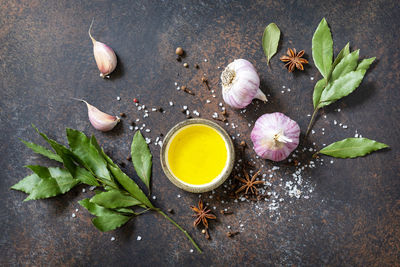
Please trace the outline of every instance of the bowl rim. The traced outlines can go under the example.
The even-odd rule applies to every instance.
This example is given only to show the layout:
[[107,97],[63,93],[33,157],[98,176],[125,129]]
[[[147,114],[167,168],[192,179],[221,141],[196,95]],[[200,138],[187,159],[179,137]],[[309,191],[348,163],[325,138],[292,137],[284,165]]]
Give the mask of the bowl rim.
[[[225,182],[230,175],[232,171],[235,159],[235,151],[233,143],[229,135],[221,126],[214,122],[207,119],[197,118],[193,118],[182,121],[178,123],[169,130],[164,139],[160,152],[160,160],[162,168],[164,173],[171,182],[176,186],[186,191],[194,193],[201,193],[210,191],[218,187]],[[168,145],[174,135],[180,130],[185,127],[194,124],[200,124],[208,126],[212,128],[218,132],[221,136],[226,144],[228,156],[227,163],[224,168],[220,175],[215,178],[210,182],[206,184],[198,185],[194,185],[184,182],[173,175],[168,166],[166,157]]]

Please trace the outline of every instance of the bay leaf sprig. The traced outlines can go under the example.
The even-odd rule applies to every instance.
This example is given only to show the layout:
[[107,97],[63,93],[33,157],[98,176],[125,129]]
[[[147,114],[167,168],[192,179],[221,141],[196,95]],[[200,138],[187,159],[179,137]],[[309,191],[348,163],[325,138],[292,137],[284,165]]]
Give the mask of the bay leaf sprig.
[[366,59],[359,62],[359,49],[350,53],[349,42],[341,51],[333,62],[333,42],[331,32],[327,22],[323,17],[312,38],[312,54],[315,65],[323,77],[323,78],[316,83],[313,94],[313,100],[314,110],[306,132],[306,136],[308,135],[312,127],[316,115],[320,109],[331,104],[353,92],[361,83],[369,67],[375,59],[375,57]]
[[[80,183],[98,187],[93,197],[80,200],[79,204],[88,210],[91,214],[95,216],[92,220],[93,225],[101,231],[111,231],[123,225],[133,218],[147,211],[157,212],[183,232],[197,250],[201,253],[202,251],[185,229],[184,229],[160,209],[153,205],[141,188],[118,167],[99,145],[94,135],[90,138],[80,131],[67,128],[66,130],[69,148],[49,138],[33,126],[38,133],[49,143],[53,151],[34,143],[23,141],[26,146],[39,154],[63,164],[64,168],[56,167],[47,167],[36,165],[25,166],[33,172],[10,188],[24,192],[29,195],[24,201],[50,198],[67,192]],[[134,136],[131,147],[131,152],[134,169],[149,191],[150,185],[152,162],[152,157],[148,146],[141,133],[137,131]]]
[[274,23],[270,23],[265,29],[262,38],[262,44],[264,52],[267,58],[267,64],[269,64],[270,59],[276,54],[279,42],[280,36],[280,30],[276,24]]
[[325,147],[313,155],[324,154],[330,156],[338,158],[351,158],[360,157],[375,151],[389,147],[388,145],[366,138],[348,138],[343,140],[335,142]]

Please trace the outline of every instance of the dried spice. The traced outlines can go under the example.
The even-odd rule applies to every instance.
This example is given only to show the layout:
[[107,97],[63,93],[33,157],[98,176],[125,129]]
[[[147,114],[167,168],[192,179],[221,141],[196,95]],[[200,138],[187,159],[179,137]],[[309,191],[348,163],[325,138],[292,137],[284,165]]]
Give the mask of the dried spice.
[[296,49],[294,47],[293,49],[289,48],[288,47],[287,54],[288,55],[281,56],[280,59],[283,62],[288,62],[284,65],[289,68],[288,69],[289,72],[293,72],[295,70],[295,66],[297,69],[304,70],[303,64],[308,64],[308,62],[306,59],[302,58],[305,52],[302,50],[298,53],[296,53]]
[[257,195],[257,189],[256,185],[260,184],[264,184],[264,181],[262,181],[256,180],[256,179],[259,174],[261,170],[260,168],[251,178],[250,178],[249,174],[244,170],[243,171],[245,178],[245,179],[242,178],[238,176],[235,176],[236,179],[243,183],[243,184],[235,193],[237,194],[245,190],[245,194],[248,194],[249,190],[250,190],[252,194]]
[[201,78],[203,85],[204,83],[205,88],[210,91],[210,87],[209,87],[207,78],[206,77],[202,77],[202,80]]
[[194,93],[189,89],[185,86],[183,86],[181,87],[182,91],[183,91],[191,95],[195,95],[195,93]]
[[191,216],[195,217],[197,217],[196,218],[193,224],[194,224],[194,226],[200,225],[199,224],[201,221],[205,228],[208,228],[208,223],[207,219],[216,219],[216,216],[210,213],[212,211],[206,208],[203,204],[202,200],[199,200],[198,207],[194,206],[191,206],[191,208],[195,213],[195,214]]

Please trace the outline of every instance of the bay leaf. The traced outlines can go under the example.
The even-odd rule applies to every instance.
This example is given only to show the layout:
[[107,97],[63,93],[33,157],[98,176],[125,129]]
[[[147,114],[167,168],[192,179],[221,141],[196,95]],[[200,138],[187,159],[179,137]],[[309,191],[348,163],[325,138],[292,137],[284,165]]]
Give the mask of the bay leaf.
[[36,174],[34,173],[28,176],[27,176],[21,180],[16,184],[11,187],[11,189],[17,190],[30,194],[32,191],[41,180],[41,178]]
[[132,141],[131,148],[131,156],[133,165],[135,170],[142,181],[144,182],[148,189],[150,189],[150,184],[152,165],[152,156],[150,152],[149,148],[145,140],[140,131],[137,131],[134,136]]
[[150,201],[144,193],[139,187],[136,183],[117,167],[114,167],[110,165],[108,166],[111,172],[116,179],[122,186],[125,190],[131,194],[131,196],[138,200],[142,203],[149,208],[154,208],[154,207]]
[[131,196],[123,194],[120,190],[109,190],[111,191],[102,192],[98,194],[97,194],[90,199],[90,201],[101,206],[112,209],[118,208],[129,207],[142,204],[142,203]]
[[33,151],[38,154],[40,154],[50,159],[55,160],[62,163],[63,162],[60,156],[56,154],[44,147],[40,145],[30,142],[25,141],[21,139],[20,139],[25,145]]
[[103,232],[105,232],[113,230],[123,225],[129,221],[132,217],[133,216],[127,216],[120,214],[115,214],[113,215],[101,216],[93,218],[92,221],[93,225],[98,229]]
[[359,50],[356,50],[344,57],[337,65],[333,70],[330,81],[328,82],[332,83],[340,77],[343,76],[348,73],[355,70],[358,64],[359,54]]
[[362,70],[367,71],[370,66],[376,58],[377,57],[371,57],[373,58],[364,59],[359,63],[356,70],[359,71],[357,70]]
[[316,30],[313,36],[312,41],[312,54],[314,63],[322,75],[326,80],[329,80],[329,76],[332,68],[333,48],[333,42],[331,32],[327,22],[324,17],[316,29]]
[[340,77],[324,90],[321,95],[319,107],[326,106],[351,93],[358,87],[362,80],[365,72],[360,70],[358,71],[354,71],[350,72],[345,75]]
[[387,146],[389,145],[365,138],[348,138],[343,140],[333,143],[320,150],[318,153],[324,154],[330,156],[340,158],[353,158],[363,156],[377,150],[389,147]]
[[350,54],[350,43],[347,43],[345,47],[341,50],[335,59],[332,65],[332,69],[334,69],[339,62],[346,56],[349,54]]
[[324,79],[320,79],[315,85],[313,93],[313,105],[315,110],[318,106],[318,105],[320,102],[321,95],[326,86],[326,80]]
[[[133,216],[127,216],[123,215],[117,211],[116,211],[103,207],[92,202],[88,199],[84,199],[78,202],[81,206],[85,207],[92,215],[99,216],[92,219],[92,223],[101,231],[108,231],[113,230],[121,226],[131,219]],[[123,212],[126,213],[128,212]]]
[[68,142],[71,149],[74,154],[83,162],[85,167],[91,170],[98,178],[102,179],[106,179],[112,181],[110,174],[107,168],[107,162],[98,151],[95,146],[90,143],[90,139],[83,133],[77,130],[66,128]]
[[280,36],[280,30],[276,24],[274,23],[270,23],[265,29],[262,38],[262,44],[264,52],[267,58],[267,63],[269,64],[270,59],[276,54],[279,42]]

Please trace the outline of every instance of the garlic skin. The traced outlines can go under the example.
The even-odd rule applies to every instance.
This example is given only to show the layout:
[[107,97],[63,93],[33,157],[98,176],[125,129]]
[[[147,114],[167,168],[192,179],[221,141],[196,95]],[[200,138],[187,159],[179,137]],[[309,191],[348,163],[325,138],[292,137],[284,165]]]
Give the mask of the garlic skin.
[[255,68],[250,62],[244,59],[236,59],[225,68],[221,75],[222,87],[222,95],[225,102],[229,105],[234,108],[240,109],[245,107],[251,103],[254,98],[260,99],[266,103],[267,99],[265,95],[259,88],[260,84],[260,80]]
[[276,113],[265,114],[258,118],[251,133],[251,139],[253,143],[256,154],[265,159],[269,159],[273,161],[281,161],[287,158],[292,151],[296,149],[299,143],[300,129],[299,125],[293,120],[281,113],[275,112]]
[[93,51],[96,63],[100,72],[100,77],[105,78],[109,78],[109,74],[115,70],[117,63],[117,58],[115,53],[110,47],[105,44],[101,42],[96,41],[92,36],[91,33],[91,29],[93,24],[93,20],[92,22],[89,29],[89,35],[92,41],[93,45]]
[[83,102],[87,105],[88,113],[89,120],[94,128],[103,132],[109,131],[113,129],[120,120],[121,119],[117,116],[113,116],[105,113],[101,111],[95,107],[91,105],[86,101],[81,99],[74,99]]

